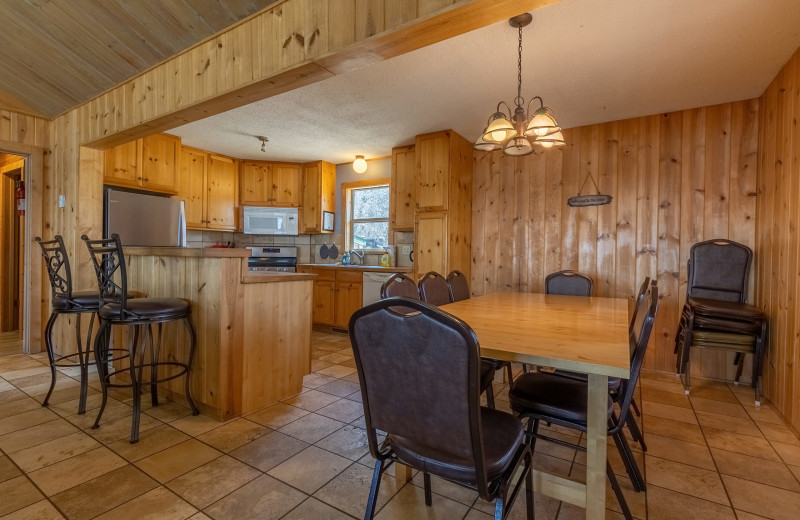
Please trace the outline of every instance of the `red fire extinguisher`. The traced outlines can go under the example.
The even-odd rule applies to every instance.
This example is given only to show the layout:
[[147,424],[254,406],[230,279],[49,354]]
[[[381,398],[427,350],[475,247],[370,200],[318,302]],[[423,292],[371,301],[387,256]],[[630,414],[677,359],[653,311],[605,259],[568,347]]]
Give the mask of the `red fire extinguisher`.
[[25,205],[26,207],[25,190],[24,181],[21,180],[16,182],[15,196],[17,207],[18,215],[23,216],[25,215]]

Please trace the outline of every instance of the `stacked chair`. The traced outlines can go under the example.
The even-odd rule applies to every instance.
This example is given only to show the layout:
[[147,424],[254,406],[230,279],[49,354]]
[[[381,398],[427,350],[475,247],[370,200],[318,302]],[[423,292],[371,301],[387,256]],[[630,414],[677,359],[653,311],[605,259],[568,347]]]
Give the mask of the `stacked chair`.
[[746,303],[749,272],[752,261],[752,251],[746,246],[726,239],[716,239],[698,243],[692,246],[688,263],[687,295],[675,340],[677,357],[676,370],[682,377],[686,394],[690,393],[691,351],[698,348],[717,349],[735,353],[736,374],[735,380],[738,385],[746,354],[753,354],[752,386],[755,390],[755,404],[760,405],[760,378],[768,337],[768,322],[766,316],[757,308]]

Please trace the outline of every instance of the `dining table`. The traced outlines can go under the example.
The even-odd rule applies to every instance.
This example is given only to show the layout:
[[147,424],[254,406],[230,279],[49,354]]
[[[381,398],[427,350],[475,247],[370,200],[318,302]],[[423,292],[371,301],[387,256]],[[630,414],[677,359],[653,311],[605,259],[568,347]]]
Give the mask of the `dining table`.
[[[629,315],[630,299],[620,298],[570,296],[514,292],[495,292],[440,306],[440,309],[460,319],[470,326],[477,336],[483,357],[580,372],[588,375],[588,388],[586,448],[587,454],[585,483],[533,469],[534,491],[586,509],[586,519],[593,520],[605,518],[606,497],[608,377],[630,378]],[[405,479],[410,476],[406,468],[396,468],[396,478]]]

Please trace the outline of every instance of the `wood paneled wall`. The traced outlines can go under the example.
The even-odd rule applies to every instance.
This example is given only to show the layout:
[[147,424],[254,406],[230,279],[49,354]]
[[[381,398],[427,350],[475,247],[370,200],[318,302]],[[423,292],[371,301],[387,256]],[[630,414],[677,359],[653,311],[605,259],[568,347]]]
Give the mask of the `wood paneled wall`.
[[800,222],[800,130],[797,125],[800,114],[800,51],[798,51],[783,68],[761,97],[761,124],[759,156],[757,228],[755,253],[756,263],[756,302],[770,317],[770,344],[764,368],[764,393],[784,417],[796,430],[800,430],[800,372],[797,368],[800,360],[800,273],[798,228]]
[[[543,292],[545,275],[567,268],[588,274],[595,280],[595,295],[633,298],[645,276],[658,279],[661,301],[654,336],[646,361],[647,368],[674,371],[674,337],[680,310],[685,297],[689,248],[696,242],[712,238],[729,238],[753,247],[755,240],[756,184],[759,103],[757,99],[570,129],[563,132],[568,146],[519,158],[504,157],[501,152],[474,152],[472,290],[475,295],[497,290]],[[694,357],[699,367],[692,373],[715,377],[733,377],[734,368],[724,353],[709,351]],[[572,209],[565,201],[583,189],[584,194],[593,192],[591,181],[583,185],[588,173],[593,176],[601,192],[614,196],[611,205]]]

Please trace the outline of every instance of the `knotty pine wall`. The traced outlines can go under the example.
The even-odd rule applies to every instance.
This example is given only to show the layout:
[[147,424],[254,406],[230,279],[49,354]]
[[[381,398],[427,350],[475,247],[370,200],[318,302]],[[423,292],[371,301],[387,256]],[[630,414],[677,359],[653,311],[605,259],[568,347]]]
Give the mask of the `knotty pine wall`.
[[[546,274],[568,268],[588,274],[595,280],[595,295],[632,298],[646,275],[658,279],[660,298],[658,317],[646,361],[647,368],[674,372],[674,336],[686,289],[686,265],[691,244],[710,238],[729,238],[753,247],[755,242],[756,180],[759,113],[759,99],[575,128],[563,132],[568,146],[519,158],[504,157],[501,152],[474,152],[472,290],[475,295],[493,291],[543,292]],[[576,195],[589,172],[596,180],[601,192],[614,196],[610,205],[587,208],[568,208],[566,198]],[[706,351],[692,358],[699,362],[693,374],[732,379],[734,367],[724,353]],[[591,181],[582,193],[592,191]]]
[[796,430],[800,430],[800,372],[797,368],[800,361],[800,305],[800,273],[798,229],[800,222],[800,132],[797,125],[800,114],[800,50],[783,68],[761,97],[761,128],[759,152],[758,199],[756,245],[756,302],[770,317],[770,344],[764,368],[764,392],[782,415]]

